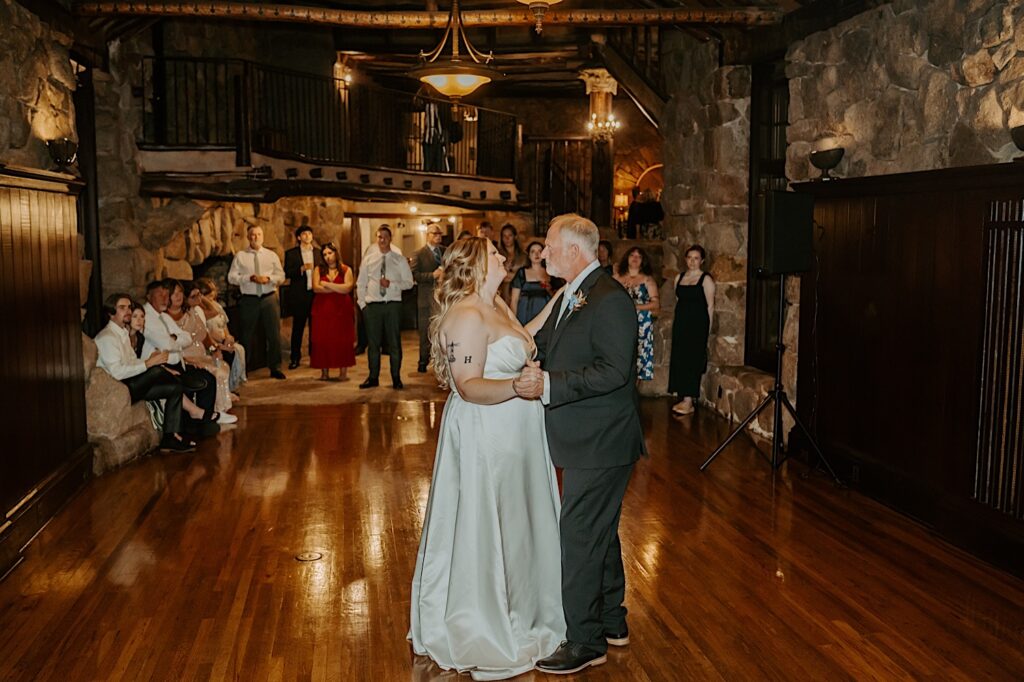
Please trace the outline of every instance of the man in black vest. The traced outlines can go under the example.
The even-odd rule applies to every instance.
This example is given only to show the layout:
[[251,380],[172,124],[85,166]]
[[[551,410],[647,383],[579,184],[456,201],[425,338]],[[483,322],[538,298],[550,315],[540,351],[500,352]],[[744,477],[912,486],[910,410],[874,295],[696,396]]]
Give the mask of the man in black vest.
[[312,268],[319,266],[321,258],[320,251],[312,246],[313,236],[312,228],[304,223],[294,231],[297,245],[285,252],[284,271],[289,283],[284,292],[284,307],[292,314],[292,323],[289,370],[297,368],[301,360],[301,343],[308,320],[310,328],[308,347],[311,355],[312,342],[310,313],[314,296],[312,288]]
[[622,502],[634,463],[645,451],[636,391],[637,317],[633,301],[621,285],[600,268],[597,256],[599,233],[594,223],[580,216],[572,214],[556,217],[550,224],[543,253],[549,273],[568,282],[549,317],[535,337],[543,370],[532,368],[544,378],[538,395],[546,407],[546,430],[553,464],[564,469],[561,520],[563,608],[567,627],[566,640],[554,654],[537,662],[538,670],[565,675],[606,661],[607,645],[628,645],[624,575],[618,531]]
[[445,249],[441,244],[444,234],[440,226],[435,223],[430,223],[426,235],[427,244],[415,253],[412,264],[412,273],[417,286],[419,348],[418,373],[425,373],[430,360],[430,341],[428,337],[428,330],[434,307],[434,287],[442,272],[441,263]]

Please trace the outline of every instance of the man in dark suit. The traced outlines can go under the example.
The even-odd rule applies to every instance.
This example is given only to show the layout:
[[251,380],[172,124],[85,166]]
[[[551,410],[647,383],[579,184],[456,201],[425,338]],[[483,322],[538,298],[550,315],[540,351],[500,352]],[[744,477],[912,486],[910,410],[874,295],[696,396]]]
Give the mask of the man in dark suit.
[[417,287],[418,316],[417,321],[419,333],[419,357],[417,371],[425,374],[430,358],[430,341],[428,337],[429,324],[434,308],[434,287],[442,272],[441,264],[444,252],[442,241],[444,234],[439,225],[431,222],[426,233],[427,244],[413,255],[412,271]]
[[312,228],[304,223],[295,230],[296,246],[285,251],[284,270],[289,283],[284,292],[285,309],[292,314],[292,325],[289,369],[294,369],[299,366],[301,358],[301,343],[308,321],[310,324],[310,336],[308,346],[311,354],[312,342],[310,313],[314,297],[312,286],[312,269],[320,265],[321,257],[319,250],[313,247],[313,235]]
[[546,430],[553,464],[563,469],[563,489],[560,525],[562,548],[562,593],[568,640],[553,654],[537,663],[538,670],[566,675],[606,661],[607,645],[628,645],[624,576],[618,530],[622,502],[634,463],[645,451],[635,386],[638,323],[634,303],[621,285],[600,268],[597,256],[599,233],[594,223],[580,216],[572,214],[556,217],[550,224],[543,253],[549,274],[569,282],[536,338],[543,378],[539,395],[547,410]]

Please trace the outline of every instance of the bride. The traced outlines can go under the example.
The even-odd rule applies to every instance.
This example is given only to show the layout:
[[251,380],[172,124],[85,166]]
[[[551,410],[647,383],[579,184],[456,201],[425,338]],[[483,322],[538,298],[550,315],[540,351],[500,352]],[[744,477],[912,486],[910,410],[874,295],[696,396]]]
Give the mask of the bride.
[[[489,239],[467,238],[455,242],[445,255],[443,276],[434,294],[440,307],[430,326],[434,367],[441,384],[452,389],[444,409],[431,486],[412,585],[410,637],[414,653],[431,657],[441,668],[470,672],[474,680],[506,679],[532,669],[536,661],[554,652],[566,634],[560,593],[559,498],[554,470],[549,458],[542,403],[517,397],[532,388],[520,372],[536,351],[531,335],[497,294],[505,276],[502,257]],[[531,328],[543,323],[550,308],[530,324]]]

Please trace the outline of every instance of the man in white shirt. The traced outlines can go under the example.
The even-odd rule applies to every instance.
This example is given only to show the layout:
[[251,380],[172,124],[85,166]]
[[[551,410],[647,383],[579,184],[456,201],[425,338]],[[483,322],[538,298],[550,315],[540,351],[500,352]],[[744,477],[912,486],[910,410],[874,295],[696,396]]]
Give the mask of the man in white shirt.
[[239,306],[240,333],[242,344],[249,352],[253,347],[253,336],[258,326],[263,330],[267,347],[267,363],[272,378],[285,380],[285,375],[280,371],[281,357],[280,328],[280,309],[276,294],[277,288],[285,279],[285,274],[277,254],[263,247],[264,237],[262,227],[251,225],[246,232],[250,247],[235,254],[227,276],[228,282],[239,287],[242,295]]
[[389,351],[389,366],[393,387],[398,390],[404,388],[401,376],[402,349],[400,331],[402,304],[402,291],[409,289],[415,284],[409,265],[403,255],[391,247],[392,235],[389,225],[384,224],[377,229],[377,243],[369,247],[364,254],[357,280],[358,304],[362,310],[366,328],[369,375],[359,387],[363,389],[379,386],[380,360],[382,344],[386,343]]
[[167,351],[152,351],[144,360],[137,357],[130,342],[127,325],[131,317],[131,298],[126,294],[114,293],[104,301],[104,310],[108,317],[108,324],[94,337],[98,352],[97,365],[108,372],[111,376],[125,384],[129,391],[132,402],[143,400],[164,400],[163,435],[160,446],[162,451],[183,452],[194,450],[195,443],[180,436],[182,421],[183,387],[180,381],[164,367],[169,355]]
[[319,250],[313,246],[313,230],[308,224],[304,223],[295,230],[297,245],[285,252],[284,263],[284,270],[289,282],[281,291],[284,314],[292,316],[292,324],[289,369],[296,369],[300,365],[302,340],[308,321],[310,328],[308,347],[311,355],[312,346],[310,313],[314,297],[312,286],[314,268],[320,265],[322,259]]
[[157,351],[166,351],[168,355],[167,364],[180,367],[181,372],[179,379],[185,389],[186,395],[190,397],[194,403],[205,411],[212,411],[216,400],[216,378],[209,372],[202,368],[184,364],[181,351],[191,345],[193,337],[178,326],[174,319],[166,312],[174,280],[151,281],[146,290],[147,303],[143,306],[147,320],[142,353],[146,357]]

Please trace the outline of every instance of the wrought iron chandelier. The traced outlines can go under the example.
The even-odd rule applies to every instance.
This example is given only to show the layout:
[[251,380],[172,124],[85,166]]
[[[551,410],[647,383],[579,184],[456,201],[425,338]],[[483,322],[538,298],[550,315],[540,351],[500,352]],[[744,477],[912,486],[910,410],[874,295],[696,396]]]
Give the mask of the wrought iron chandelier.
[[[476,49],[470,42],[463,26],[458,0],[453,0],[444,35],[439,45],[429,52],[420,52],[421,65],[410,71],[411,75],[430,85],[443,95],[455,100],[470,94],[483,85],[502,75],[488,65],[493,59],[493,52],[485,54]],[[451,39],[451,55],[445,59],[440,57]],[[460,47],[463,43],[465,47],[466,60]]]

